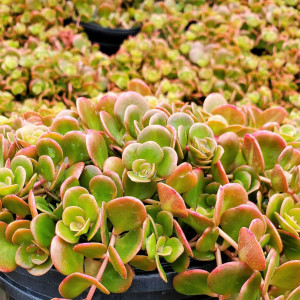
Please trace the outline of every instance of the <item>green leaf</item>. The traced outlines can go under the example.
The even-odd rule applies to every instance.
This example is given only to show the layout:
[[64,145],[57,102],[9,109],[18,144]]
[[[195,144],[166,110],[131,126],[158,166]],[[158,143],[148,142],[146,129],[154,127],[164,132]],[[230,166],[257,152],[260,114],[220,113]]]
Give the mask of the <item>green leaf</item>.
[[76,253],[73,249],[73,245],[66,242],[58,236],[55,236],[52,240],[50,251],[52,260],[55,267],[58,271],[64,275],[67,275],[78,272],[83,272],[83,262],[84,258],[83,255]]
[[207,284],[207,280],[208,278],[209,272],[208,272],[204,270],[188,270],[179,274],[174,277],[173,282],[174,289],[178,292],[182,294],[189,295],[205,295],[212,296],[212,297],[216,296],[209,288]]
[[59,291],[63,298],[74,298],[78,296],[89,287],[92,285],[94,285],[102,292],[108,295],[110,293],[109,292],[102,283],[101,283],[95,278],[91,276],[84,274],[76,272],[76,273],[71,274],[64,279],[61,283],[59,287]]

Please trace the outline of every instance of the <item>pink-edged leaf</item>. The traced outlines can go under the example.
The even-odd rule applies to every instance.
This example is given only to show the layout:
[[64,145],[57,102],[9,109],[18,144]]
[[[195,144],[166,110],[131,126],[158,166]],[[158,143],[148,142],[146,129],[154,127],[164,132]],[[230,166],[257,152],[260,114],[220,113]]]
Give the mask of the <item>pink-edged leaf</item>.
[[252,135],[257,141],[259,145],[263,155],[266,170],[272,169],[275,165],[281,152],[284,150],[287,145],[285,141],[279,134],[264,130],[260,130],[252,134]]
[[8,225],[5,230],[5,235],[6,239],[10,242],[12,242],[12,238],[14,234],[18,229],[22,228],[29,229],[30,227],[30,221],[28,220],[17,220],[8,224]]
[[207,284],[207,280],[208,278],[209,272],[208,272],[204,270],[200,270],[196,269],[197,270],[188,270],[181,273],[175,276],[173,280],[173,285],[175,290],[180,293],[186,295],[206,295],[214,297],[216,296],[209,288]]
[[36,276],[40,276],[45,274],[46,273],[52,268],[53,264],[51,258],[49,257],[44,263],[40,265],[36,265],[32,268],[28,270],[27,270],[31,275]]
[[89,130],[87,134],[86,140],[87,148],[88,153],[94,164],[100,168],[102,171],[105,160],[108,158],[108,153],[107,146],[102,133],[94,130]]
[[210,113],[217,107],[222,105],[226,105],[227,103],[226,99],[220,94],[218,93],[212,93],[208,95],[204,101],[203,106],[204,111]]
[[3,272],[10,272],[16,269],[17,267],[17,263],[16,265],[15,258],[16,252],[19,246],[11,243],[6,239],[5,232],[8,225],[4,222],[0,222],[0,245],[1,243],[0,252],[0,271]]
[[271,284],[279,288],[285,289],[292,290],[300,286],[300,260],[294,260],[286,262],[277,268],[271,280]]
[[222,185],[219,189],[217,193],[217,198],[215,206],[214,217],[214,221],[216,226],[220,223],[221,217],[224,212],[229,209],[243,204],[246,204],[248,200],[248,196],[246,191],[243,186],[237,183],[228,183],[222,187]]
[[146,271],[154,271],[156,268],[156,264],[155,260],[151,259],[150,260],[148,256],[140,255],[135,255],[129,263],[131,265],[138,269]]
[[175,232],[179,240],[182,244],[185,250],[190,257],[193,257],[193,252],[185,235],[181,227],[178,222],[175,219],[173,220]]
[[10,211],[10,212],[15,214],[23,218],[27,215],[31,214],[30,213],[29,205],[23,200],[17,196],[15,195],[6,195],[2,200],[2,206]]
[[256,300],[260,292],[260,287],[262,278],[260,273],[257,271],[255,271],[251,276],[243,285],[239,294],[238,299],[239,300]]
[[265,110],[261,113],[258,119],[257,126],[258,127],[260,127],[269,122],[276,122],[280,124],[282,123],[287,115],[287,111],[282,107],[278,106],[280,107],[272,107]]
[[211,168],[211,172],[213,176],[214,181],[215,181],[221,184],[222,185],[228,184],[229,182],[228,177],[227,179],[226,173],[222,164],[221,161],[216,162],[218,163],[212,164]]
[[62,159],[63,157],[63,151],[59,143],[54,140],[55,139],[47,138],[42,138],[40,139],[39,139],[36,145],[37,149],[37,152],[39,156],[46,155],[50,157],[53,161],[56,166]]
[[224,117],[230,126],[231,125],[237,124],[240,125],[244,125],[245,121],[245,117],[244,114],[241,109],[240,109],[234,105],[224,104],[225,105],[220,105],[214,108],[211,113],[214,115],[220,115]]
[[133,80],[132,78],[128,84],[128,89],[129,91],[133,91],[138,93],[143,96],[151,96],[152,94],[150,87],[142,80],[140,79],[134,78]]
[[120,276],[118,272],[116,272],[110,262],[109,262],[106,267],[103,275],[101,283],[111,292],[114,293],[122,293],[129,289],[131,285],[133,279],[134,273],[131,267],[127,264],[125,266],[127,274],[126,280]]
[[166,282],[167,282],[167,277],[165,272],[163,268],[159,259],[159,254],[158,256],[156,253],[155,258],[157,269],[162,280]]
[[78,179],[74,176],[70,176],[72,177],[69,177],[65,180],[63,182],[60,187],[60,196],[63,200],[65,192],[69,189],[73,187],[76,187],[80,185]]
[[291,292],[286,299],[287,300],[298,300],[300,297],[300,286],[298,287]]
[[205,216],[190,209],[188,209],[188,217],[181,220],[188,224],[199,233],[203,233],[207,227],[213,227],[214,225],[214,224],[213,220]]
[[66,242],[58,236],[56,236],[52,239],[50,251],[52,260],[55,267],[61,274],[68,275],[77,272],[83,272],[83,262],[84,258],[83,255],[76,253],[73,249],[73,245]]
[[227,297],[231,295],[239,292],[245,282],[249,279],[253,272],[246,263],[240,262],[228,262],[230,263],[225,263],[215,268],[209,275],[207,280],[208,286],[211,290],[217,294],[226,296]]
[[244,262],[248,264],[250,268],[254,270],[263,271],[266,267],[266,262],[264,254],[262,249],[259,243],[256,239],[254,235],[248,228],[242,227],[240,230],[239,234],[238,243],[239,259]]
[[286,231],[282,230],[278,230],[279,233],[284,247],[285,256],[290,260],[300,260],[300,250],[299,252],[300,246],[300,237],[294,235]]
[[107,214],[108,218],[112,223],[114,227],[116,234],[119,234],[125,231],[128,231],[136,229],[142,226],[143,223],[146,218],[146,212],[145,208],[143,204],[139,199],[132,197],[120,197],[122,198],[117,198],[108,202],[106,206]]
[[249,226],[249,229],[254,235],[258,241],[262,237],[265,232],[265,224],[259,219],[256,219],[252,220]]
[[287,179],[284,172],[282,168],[279,164],[276,164],[272,170],[270,175],[271,179],[272,186],[275,191],[282,192],[287,192],[288,190],[288,184]]
[[69,298],[74,298],[78,296],[84,291],[92,285],[94,285],[102,292],[108,295],[110,293],[105,287],[102,283],[101,283],[95,278],[91,276],[84,274],[76,272],[75,273],[68,275],[61,283],[59,287],[59,291],[62,296],[62,297]]
[[96,110],[96,108],[92,101],[86,98],[82,97],[81,97],[77,99],[76,104],[77,108],[80,118],[84,124],[87,128],[92,129],[99,131],[102,130],[101,121],[100,123],[100,118]]
[[124,264],[130,261],[134,258],[141,248],[143,235],[142,234],[142,230],[143,229],[139,228],[138,229],[132,230],[125,234],[117,237],[114,246]]
[[190,190],[196,185],[198,180],[197,176],[193,171],[191,164],[184,162],[177,167],[167,179],[165,183],[174,189],[180,194],[184,193]]
[[205,230],[202,235],[197,241],[196,246],[196,250],[200,252],[214,251],[215,250],[215,246],[217,239],[219,236],[219,227],[213,228],[210,227]]
[[263,154],[257,141],[252,135],[248,134],[247,133],[244,137],[244,141],[242,149],[243,153],[243,155],[245,158],[248,164],[249,165],[255,169],[258,173],[264,171],[265,167],[265,164]]
[[118,253],[116,249],[110,245],[109,246],[108,248],[109,260],[114,268],[119,274],[122,278],[126,279],[127,275],[127,271],[123,262]]
[[162,209],[170,212],[175,216],[184,218],[188,216],[188,212],[185,205],[184,201],[180,195],[175,189],[171,187],[166,184],[159,182],[157,185],[157,189]]
[[[264,215],[264,219],[267,225],[266,233],[269,233],[270,235],[270,241],[267,243],[276,249],[279,253],[282,251],[283,247],[282,241],[277,229],[274,225],[269,219],[268,217]],[[287,249],[289,249],[288,247]]]

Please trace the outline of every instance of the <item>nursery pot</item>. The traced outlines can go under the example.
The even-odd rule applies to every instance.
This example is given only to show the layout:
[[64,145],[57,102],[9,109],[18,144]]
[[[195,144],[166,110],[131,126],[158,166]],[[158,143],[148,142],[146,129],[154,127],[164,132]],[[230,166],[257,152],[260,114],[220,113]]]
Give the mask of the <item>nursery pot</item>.
[[[95,23],[80,22],[80,26],[83,28],[89,39],[93,43],[99,44],[101,51],[106,54],[111,55],[117,52],[124,40],[130,36],[134,36],[138,34],[142,27],[136,27],[128,29],[124,29],[118,28],[115,29],[103,27]],[[75,23],[75,21],[71,19],[67,19],[64,23],[67,24],[71,23]]]
[[[44,275],[40,276],[33,276],[24,269],[18,267],[16,270],[10,273],[0,273],[0,286],[7,294],[7,300],[49,300],[55,297],[61,298],[58,289],[59,285],[65,277],[56,270],[54,268]],[[173,279],[176,274],[171,268],[172,267],[163,264],[167,276],[168,282],[166,283],[161,279],[157,271],[151,272],[146,272],[134,269],[136,276],[134,276],[131,287],[125,292],[121,294],[117,294],[103,295],[100,291],[96,291],[93,299],[96,300],[141,300],[165,300],[194,299],[203,300],[212,299],[211,297],[205,296],[187,296],[177,293],[173,288]],[[189,269],[200,268],[209,271],[213,270],[216,267],[215,262],[193,262]],[[87,296],[87,291],[75,299],[78,300],[83,299]]]

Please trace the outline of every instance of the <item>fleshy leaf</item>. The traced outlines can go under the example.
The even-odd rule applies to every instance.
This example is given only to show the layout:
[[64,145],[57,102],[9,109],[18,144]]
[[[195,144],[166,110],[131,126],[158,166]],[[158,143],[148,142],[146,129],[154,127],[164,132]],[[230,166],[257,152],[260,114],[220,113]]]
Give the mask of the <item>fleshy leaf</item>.
[[122,278],[126,279],[127,275],[127,271],[124,264],[115,248],[110,245],[109,244],[108,250],[109,256],[109,260],[114,268],[119,274]]
[[132,197],[120,197],[122,198],[117,198],[108,202],[106,206],[108,218],[112,223],[114,227],[116,234],[119,234],[125,231],[128,231],[136,229],[142,226],[143,223],[146,218],[146,212],[145,208],[143,204],[139,199]]
[[248,266],[248,265],[242,262],[228,262],[230,263],[225,263],[215,268],[209,275],[207,280],[209,288],[214,292],[220,295],[229,296],[239,292],[245,282],[249,279],[253,272]]
[[182,217],[184,218],[188,216],[188,214],[184,201],[180,195],[175,189],[171,187],[166,184],[159,182],[157,185],[157,189],[162,209],[171,212],[174,216],[178,217]]
[[208,272],[204,270],[188,270],[175,276],[173,280],[173,285],[175,290],[180,293],[187,295],[205,295],[212,296],[212,297],[216,296],[209,288],[207,284],[207,280],[208,278],[209,272]]
[[84,258],[83,255],[77,253],[73,251],[73,245],[66,242],[58,236],[56,236],[52,239],[50,252],[52,260],[55,267],[61,274],[67,275],[78,272],[83,272],[83,262]]
[[251,276],[243,285],[239,294],[238,299],[239,300],[256,300],[260,292],[261,279],[261,274],[257,271],[255,271]]
[[248,264],[250,268],[254,270],[263,271],[266,267],[266,263],[263,251],[259,243],[256,239],[254,235],[248,228],[242,227],[239,232],[238,245],[239,256],[240,260]]
[[89,99],[82,97],[81,97],[77,99],[76,104],[77,108],[80,118],[86,126],[87,128],[92,129],[99,131],[102,130],[100,119],[100,118],[93,103]]
[[117,188],[113,180],[107,176],[103,175],[100,175],[96,176],[91,180],[89,185],[91,193],[92,193],[95,198],[97,202],[99,207],[101,207],[101,203],[104,201],[108,203],[110,200],[114,199],[117,195]]
[[69,298],[75,298],[92,285],[94,285],[102,292],[108,295],[110,293],[109,292],[102,283],[101,283],[95,278],[91,276],[84,274],[76,272],[67,276],[61,283],[59,287],[59,291],[62,296],[62,297]]

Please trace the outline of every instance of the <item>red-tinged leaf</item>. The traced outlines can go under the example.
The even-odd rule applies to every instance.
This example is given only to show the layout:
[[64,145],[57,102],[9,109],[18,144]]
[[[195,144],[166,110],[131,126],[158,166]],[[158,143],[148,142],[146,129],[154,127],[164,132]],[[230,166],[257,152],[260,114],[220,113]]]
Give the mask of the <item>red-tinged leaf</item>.
[[35,197],[32,190],[29,191],[28,202],[29,207],[32,217],[33,218],[38,215],[37,209],[36,208]]
[[64,153],[68,158],[68,163],[71,165],[77,162],[84,162],[90,159],[89,155],[87,151],[86,142],[86,136],[83,132],[79,131],[71,131],[67,133],[66,133],[63,138],[62,143]]
[[66,242],[58,236],[56,236],[52,239],[50,251],[52,260],[55,267],[61,274],[68,275],[77,272],[83,272],[83,262],[84,258],[83,255],[77,253],[73,251],[73,245]]
[[110,177],[103,175],[96,175],[90,182],[89,187],[91,192],[95,198],[99,207],[101,207],[103,201],[107,203],[113,199],[116,198],[117,194],[117,188],[114,182]]
[[171,264],[172,269],[176,272],[179,273],[186,271],[188,268],[190,263],[190,259],[187,253],[185,252],[184,252],[176,259],[177,260],[172,263]]
[[284,252],[286,257],[290,260],[300,260],[300,237],[294,235],[286,231],[282,230],[278,230],[279,233],[281,238],[280,241],[282,240],[282,242],[284,246]]
[[176,234],[178,238],[182,244],[185,250],[190,257],[193,257],[193,252],[185,235],[181,227],[178,222],[174,219],[173,221],[174,225],[174,227]]
[[143,235],[142,237],[142,230],[143,229],[139,228],[138,229],[132,230],[125,234],[117,237],[115,243],[114,248],[115,248],[124,264],[130,261],[134,258],[141,248]]
[[176,190],[169,186],[163,183],[159,182],[157,185],[157,189],[162,209],[170,212],[175,216],[184,218],[188,216],[188,212],[185,205],[184,201],[180,195]]
[[290,261],[286,262],[277,268],[271,280],[271,284],[279,288],[285,289],[292,290],[300,286],[300,260],[292,260],[294,261]]
[[261,130],[252,134],[252,135],[257,141],[259,145],[262,152],[265,164],[265,169],[267,170],[272,169],[275,165],[281,152],[284,150],[287,145],[284,139],[278,134],[269,131]]
[[246,191],[243,186],[237,183],[228,183],[222,187],[222,185],[219,189],[217,193],[217,198],[215,206],[214,217],[214,221],[216,226],[220,223],[221,217],[224,212],[231,208],[244,204],[246,204],[248,200],[248,196]]
[[196,246],[197,251],[201,252],[214,251],[215,249],[215,244],[219,235],[219,227],[213,228],[209,227],[211,228],[207,228],[202,235],[197,241]]
[[226,105],[227,103],[226,99],[220,94],[218,93],[212,93],[208,95],[204,101],[203,106],[204,111],[208,113],[212,113],[213,110],[217,107],[222,105]]
[[133,80],[132,78],[128,84],[128,91],[133,91],[138,93],[143,96],[151,96],[152,94],[151,90],[147,84],[143,81],[140,79],[134,78]]
[[52,124],[51,125],[50,130],[58,133],[62,135],[66,134],[67,132],[76,130],[80,130],[80,127],[78,122],[74,117],[70,116],[59,116],[54,119]]
[[126,279],[127,275],[127,271],[123,262],[118,253],[116,249],[110,245],[109,245],[108,249],[109,259],[113,267],[119,274],[122,278]]
[[22,197],[28,194],[31,189],[33,188],[37,178],[37,173],[36,173],[30,178],[29,182],[26,185],[22,190],[23,191],[21,191],[19,196]]
[[6,230],[8,225],[4,222],[0,222],[0,245],[1,243],[0,252],[0,271],[3,272],[9,272],[14,271],[17,267],[17,263],[16,265],[15,258],[16,252],[19,246],[11,243],[6,239]]
[[266,226],[266,222],[263,216],[260,212],[255,206],[243,204],[237,207],[231,208],[224,212],[222,216],[220,224],[222,229],[232,238],[237,242],[240,229],[244,227],[248,228],[251,223],[253,219],[260,219]]
[[143,223],[147,216],[145,208],[143,204],[139,199],[132,197],[123,197],[112,200],[106,205],[107,215],[114,227],[115,231],[117,235],[125,231],[128,231],[136,229],[142,226]]
[[76,187],[80,185],[78,179],[74,176],[72,176],[70,177],[63,181],[63,182],[60,187],[60,196],[63,200],[65,192],[69,189],[73,187]]
[[129,264],[133,266],[138,269],[146,271],[154,271],[156,268],[156,264],[155,260],[147,258],[149,257],[147,256],[141,255],[137,255],[133,257],[132,260],[130,260]]
[[256,300],[260,292],[261,278],[262,280],[261,274],[257,271],[255,271],[251,276],[243,285],[239,294],[238,299],[239,300]]
[[193,171],[191,164],[184,162],[178,166],[166,180],[166,184],[174,189],[180,194],[184,193],[190,190],[196,185],[198,180],[197,176]]
[[38,155],[40,156],[45,155],[49,156],[53,161],[53,162],[56,166],[63,158],[63,151],[59,143],[54,140],[55,139],[47,138],[43,138],[39,139],[36,145]]
[[283,122],[287,114],[287,112],[284,108],[279,106],[280,107],[272,107],[265,110],[261,113],[258,119],[257,126],[258,128],[269,122],[276,122],[280,124]]
[[213,180],[216,182],[220,183],[221,185],[225,185],[229,183],[229,181],[226,175],[226,173],[222,164],[219,160],[217,163],[213,164],[212,164],[211,168],[211,172],[213,176]]
[[269,233],[271,237],[269,242],[267,243],[276,249],[280,254],[283,248],[283,247],[281,238],[276,228],[273,223],[269,220],[269,218],[264,215],[264,218],[267,225],[267,228],[266,233]]
[[51,191],[57,188],[61,182],[63,178],[64,175],[65,165],[66,164],[62,163],[59,168],[57,172],[56,173],[54,180],[53,180],[51,185],[49,189]]
[[164,211],[160,211],[157,215],[157,220],[156,220],[158,224],[162,225],[164,232],[167,236],[171,236],[171,235],[173,231],[173,216],[170,212]]
[[47,261],[40,265],[36,265],[32,268],[28,270],[27,270],[31,275],[35,276],[39,276],[43,275],[49,271],[52,268],[53,264],[51,258],[49,257]]
[[250,268],[254,270],[263,271],[266,267],[266,262],[264,254],[262,249],[259,243],[256,239],[254,235],[248,228],[242,227],[240,230],[239,234],[238,243],[239,259],[244,262],[248,264]]
[[186,223],[194,229],[199,233],[203,233],[207,227],[213,227],[214,225],[214,224],[213,220],[209,218],[190,209],[188,209],[188,217],[181,220]]
[[245,282],[249,279],[253,272],[246,263],[240,262],[230,262],[221,265],[214,269],[209,275],[207,280],[208,286],[211,290],[217,294],[226,296],[227,297],[231,295],[239,292]]
[[105,132],[112,141],[120,146],[124,145],[123,144],[123,136],[121,133],[121,128],[120,126],[114,118],[108,113],[104,111],[101,111],[100,114],[100,118]]
[[59,291],[62,296],[62,297],[69,298],[74,298],[78,296],[84,291],[92,285],[94,285],[102,292],[108,295],[110,292],[106,289],[104,285],[100,283],[97,279],[88,275],[76,272],[76,273],[71,274],[64,279],[59,286]]
[[26,217],[25,216],[30,214],[30,210],[28,204],[23,200],[17,196],[15,195],[6,195],[2,200],[2,206],[10,211],[10,212],[15,214],[21,217],[22,218]]
[[106,266],[101,282],[110,292],[115,293],[122,293],[128,290],[131,285],[133,279],[134,273],[131,267],[127,264],[125,265],[126,269],[127,275],[126,279],[123,278],[115,271],[110,262]]
[[5,230],[5,235],[6,239],[10,242],[12,242],[12,238],[14,234],[18,229],[22,228],[29,229],[30,227],[30,221],[28,220],[17,220],[15,221],[14,221],[9,224],[8,225]]
[[124,166],[121,158],[112,156],[106,159],[103,166],[103,172],[107,172],[112,171],[116,173],[121,179],[125,167]]
[[97,131],[91,130],[89,130],[87,134],[86,140],[87,148],[88,153],[94,164],[100,168],[102,171],[105,160],[108,158],[108,153],[107,146],[102,133]]
[[282,168],[279,164],[276,164],[272,170],[271,173],[270,178],[271,176],[271,181],[273,189],[278,192],[287,192],[288,190],[288,184],[287,179],[284,172]]
[[175,276],[173,280],[173,285],[175,290],[180,293],[186,295],[207,295],[212,297],[216,297],[216,293],[215,295],[209,288],[207,284],[207,280],[208,278],[209,272],[208,272],[204,270],[200,270],[196,269],[198,270],[188,270],[181,273]]
[[33,218],[30,224],[30,228],[34,238],[37,243],[43,247],[47,248],[50,247],[52,239],[55,235],[55,225],[53,220],[46,213],[42,213]]
[[265,294],[267,293],[270,283],[272,277],[275,271],[278,266],[279,262],[279,254],[272,248],[269,253],[266,260],[267,264],[267,267],[264,271],[264,282],[262,288],[262,293]]
[[142,116],[143,115],[145,114],[149,108],[148,103],[144,98],[144,97],[137,93],[132,91],[128,91],[130,92],[125,92],[123,93],[118,97],[114,107],[114,114],[118,119],[121,124],[124,125],[124,118],[125,112],[128,106],[130,105],[134,105],[138,107]]
[[85,165],[83,162],[79,162],[74,164],[73,165],[66,169],[64,174],[64,178],[67,178],[72,176],[78,179],[79,179],[84,169]]
[[249,226],[249,230],[253,233],[257,240],[259,241],[260,238],[264,235],[265,231],[265,224],[259,219],[256,219],[252,220]]
[[214,108],[211,113],[214,115],[220,115],[224,117],[230,126],[231,125],[237,124],[240,125],[244,125],[245,121],[245,117],[244,114],[241,109],[240,109],[234,105],[224,104],[225,105],[220,105]]
[[243,155],[249,165],[255,169],[258,173],[264,171],[265,168],[265,164],[263,154],[261,150],[258,142],[252,135],[248,134],[247,133],[244,137],[244,141],[242,149]]
[[156,253],[155,258],[157,269],[162,280],[166,282],[168,281],[167,278],[166,274],[161,264],[159,258],[159,254],[158,256]]
[[20,228],[16,230],[12,237],[12,243],[16,245],[20,245],[26,243],[31,243],[32,239],[33,241],[33,236],[30,229],[22,228]]
[[300,286],[298,287],[291,292],[286,299],[287,300],[296,300],[300,299]]
[[84,124],[87,128],[92,129],[99,131],[102,130],[101,121],[100,123],[100,118],[96,110],[96,108],[92,101],[86,98],[82,97],[81,97],[77,99],[76,104],[77,108],[80,118]]

